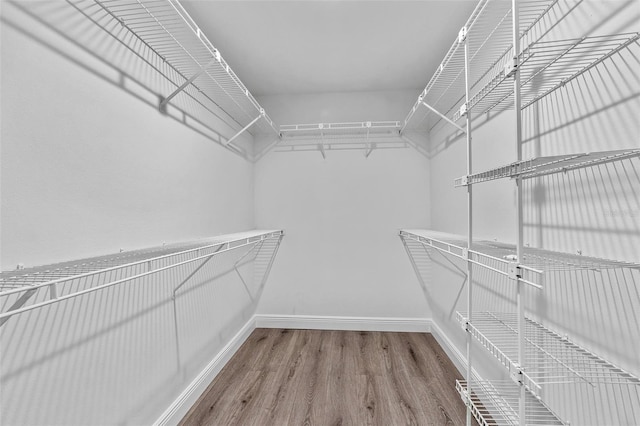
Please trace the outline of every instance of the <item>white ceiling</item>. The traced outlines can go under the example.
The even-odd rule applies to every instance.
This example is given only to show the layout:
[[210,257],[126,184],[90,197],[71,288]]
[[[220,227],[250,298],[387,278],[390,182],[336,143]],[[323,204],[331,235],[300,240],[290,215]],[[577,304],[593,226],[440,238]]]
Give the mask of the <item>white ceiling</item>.
[[182,4],[252,93],[256,96],[278,94],[414,89],[418,92],[423,89],[475,6],[476,0],[418,1],[246,1],[183,0]]

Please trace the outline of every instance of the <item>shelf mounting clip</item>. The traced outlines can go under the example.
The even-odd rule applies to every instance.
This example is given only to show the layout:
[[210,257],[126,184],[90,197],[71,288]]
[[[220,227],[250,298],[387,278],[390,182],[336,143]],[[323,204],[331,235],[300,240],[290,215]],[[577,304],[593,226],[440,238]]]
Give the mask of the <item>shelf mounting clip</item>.
[[461,43],[465,41],[468,33],[467,27],[465,26],[464,26],[459,30],[458,37],[458,42]]
[[518,363],[512,362],[510,366],[510,377],[515,383],[519,385],[523,385],[524,383],[524,375],[523,371],[521,367]]
[[454,186],[458,187],[461,186],[466,186],[470,185],[470,177],[469,175],[465,175],[454,180]]
[[507,78],[513,76],[516,72],[518,68],[518,58],[514,57],[513,57],[505,64],[503,72],[504,72],[504,77]]
[[512,262],[509,262],[508,269],[508,275],[510,279],[517,280],[521,279],[523,270],[520,264],[516,261]]

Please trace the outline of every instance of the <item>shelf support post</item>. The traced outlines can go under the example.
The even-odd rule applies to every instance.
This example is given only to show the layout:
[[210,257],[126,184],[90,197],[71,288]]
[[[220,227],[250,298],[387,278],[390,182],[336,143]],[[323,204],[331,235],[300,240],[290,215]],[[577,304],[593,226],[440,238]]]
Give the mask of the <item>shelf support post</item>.
[[[513,59],[514,111],[516,118],[515,134],[516,144],[516,161],[522,161],[522,134],[521,111],[520,71],[518,63],[520,56],[519,13],[517,0],[512,0],[512,31]],[[525,334],[525,325],[523,296],[524,284],[516,272],[517,289],[516,298],[518,326],[518,363],[521,369],[526,369],[524,356]],[[515,180],[516,188],[516,209],[517,217],[516,221],[517,231],[516,246],[517,254],[517,262],[521,263],[524,258],[523,247],[523,209],[522,186],[523,181],[521,176],[517,176]],[[526,401],[525,387],[521,383],[520,388],[520,395],[518,408],[519,425],[524,426],[526,423],[526,409],[525,405]]]
[[[472,215],[473,208],[472,185],[467,185],[467,223],[468,227],[467,232],[467,248],[466,252],[467,264],[467,321],[472,323],[473,311],[473,274],[472,251],[471,252],[473,238]],[[470,85],[468,40],[467,27],[462,27],[458,36],[458,43],[464,43],[465,100],[465,104],[468,105],[470,98]],[[443,116],[447,121],[462,130],[466,135],[467,163],[467,176],[472,174],[471,124],[471,111],[466,108],[466,130],[461,128],[447,118]],[[467,327],[467,340],[466,344],[467,366],[467,390],[469,396],[471,393],[472,381],[473,377],[472,362],[472,336]],[[471,426],[472,422],[472,415],[470,404],[467,404],[466,421],[467,426]],[[435,111],[435,110],[423,102],[424,105]]]

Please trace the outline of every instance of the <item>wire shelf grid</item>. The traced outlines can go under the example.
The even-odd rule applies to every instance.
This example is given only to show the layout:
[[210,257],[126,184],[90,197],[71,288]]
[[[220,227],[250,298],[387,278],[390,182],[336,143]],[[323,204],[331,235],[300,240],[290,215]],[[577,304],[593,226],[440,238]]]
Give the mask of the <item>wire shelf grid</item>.
[[473,174],[464,178],[458,178],[454,180],[454,186],[458,187],[466,185],[479,183],[504,178],[512,178],[519,177],[526,179],[588,167],[590,167],[615,161],[633,158],[640,156],[640,149],[626,149],[622,150],[616,150],[586,153],[539,157],[513,163],[490,170]]
[[302,124],[284,125],[280,126],[280,131],[283,141],[292,140],[297,141],[347,138],[352,139],[361,139],[363,140],[384,137],[399,137],[399,133],[401,125],[399,121],[369,121],[367,122],[318,123],[310,124]]
[[512,271],[516,265],[519,269],[519,280],[538,289],[542,289],[543,271],[527,263],[516,263],[515,249],[507,245],[499,245],[487,242],[475,242],[469,250],[466,240],[460,236],[427,230],[400,230],[400,238],[417,241],[427,247],[472,263],[507,277],[515,279]]
[[[619,268],[640,269],[640,263],[612,260],[566,253],[530,247],[525,247],[521,266],[525,268],[523,272],[530,272],[529,277],[541,280],[542,274],[555,271],[592,270],[613,269]],[[516,245],[492,241],[474,241],[473,246],[468,252],[472,254],[472,263],[495,271],[504,275],[508,275],[504,268],[516,260]],[[400,230],[400,237],[414,240],[447,254],[466,260],[467,240],[463,236],[422,229]],[[527,283],[539,288],[541,284],[534,282]],[[501,265],[504,269],[496,270],[496,264]]]
[[[493,81],[492,70],[502,70],[507,61],[512,57],[512,17],[511,2],[496,0],[481,0],[465,25],[469,62],[471,91],[480,93],[487,82]],[[424,108],[423,102],[447,117],[459,116],[460,107],[465,101],[465,84],[464,37],[459,36],[454,42],[441,63],[405,119],[402,131],[407,129],[428,132],[441,122],[441,117],[435,114],[429,109]],[[558,0],[533,0],[519,2],[519,12],[520,40],[524,39],[535,24],[556,4]]]
[[[253,124],[256,133],[278,133],[277,127],[213,45],[206,37],[177,0],[93,0],[122,27],[126,28],[140,42],[156,53],[164,63],[169,63],[179,76],[174,81],[175,89],[184,89],[193,97],[203,97],[226,113],[232,121],[232,126],[243,128],[249,125],[258,117],[262,117]],[[118,31],[114,26],[111,31]]]
[[[509,66],[513,53],[511,38],[510,2],[499,2],[497,6],[489,2],[479,2],[476,13],[467,22],[469,45],[470,89],[471,95],[465,111],[472,111],[474,115],[482,115],[500,107],[508,108],[512,103],[514,89]],[[522,50],[518,62],[521,78],[522,108],[526,108],[579,76],[606,59],[637,42],[640,36],[637,32],[612,35],[594,36],[558,41],[534,41]],[[440,66],[414,105],[404,122],[403,130],[410,129],[426,132],[434,130],[438,124],[444,123],[443,118],[424,106],[424,102],[454,123],[461,119],[467,113],[460,110],[465,100],[464,75],[464,53],[460,42],[456,40]],[[558,1],[533,1],[520,4],[520,26],[525,29],[520,35],[521,44],[534,25],[556,5]]]
[[[267,241],[280,241],[284,233],[280,230],[257,230],[240,233],[224,235],[208,239],[118,254],[14,271],[2,272],[0,276],[0,325],[13,315],[112,286],[134,281],[159,272],[208,259],[216,255],[245,246],[254,247]],[[27,304],[37,290],[46,290],[50,293],[45,299],[31,304]]]
[[523,423],[519,423],[520,387],[509,381],[472,381],[470,385],[466,380],[456,380],[456,388],[464,402],[468,404],[475,419],[483,426],[515,426],[520,424],[533,425],[566,425],[541,400],[525,390],[525,418]]
[[640,379],[608,362],[563,336],[549,329],[538,322],[526,317],[524,332],[525,345],[524,360],[518,360],[518,315],[514,313],[483,311],[485,312],[474,312],[470,322],[467,313],[457,311],[457,318],[460,323],[466,326],[470,333],[475,338],[508,369],[513,372],[519,365],[526,366],[523,372],[523,384],[535,395],[539,395],[542,385],[549,384],[584,382],[594,386],[598,384],[608,384],[640,386]]

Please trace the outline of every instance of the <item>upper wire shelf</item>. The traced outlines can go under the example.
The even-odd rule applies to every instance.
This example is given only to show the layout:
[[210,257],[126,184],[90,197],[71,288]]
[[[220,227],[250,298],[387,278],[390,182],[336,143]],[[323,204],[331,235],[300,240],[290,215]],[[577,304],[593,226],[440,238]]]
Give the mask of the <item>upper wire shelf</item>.
[[398,137],[400,128],[400,122],[396,121],[370,121],[366,122],[321,123],[307,124],[280,125],[280,131],[283,142],[289,140],[296,140],[300,141],[307,140],[338,139],[343,138],[355,138],[365,140],[369,138],[391,137]]
[[562,383],[583,382],[593,385],[598,384],[616,384],[640,386],[640,379],[608,362],[584,348],[533,320],[525,316],[524,341],[524,360],[516,362],[518,355],[518,317],[516,313],[492,312],[474,312],[470,322],[466,313],[457,313],[458,321],[492,354],[513,373],[518,369],[518,365],[525,365],[527,369],[523,373],[523,382],[532,393],[538,396],[542,385]]
[[509,381],[484,381],[472,380],[470,387],[467,381],[457,379],[456,388],[463,400],[467,403],[475,419],[483,426],[515,426],[520,424],[533,425],[562,425],[566,424],[539,399],[525,389],[525,416],[524,423],[519,422],[520,387]]
[[[97,4],[142,43],[152,50],[179,74],[173,82],[175,86],[173,92],[166,93],[161,103],[161,109],[175,96],[181,96],[184,91],[208,106],[218,108],[227,114],[227,123],[238,130],[246,130],[253,126],[256,133],[278,133],[277,127],[221,55],[177,0],[93,0]],[[114,33],[118,31],[118,26],[110,25]]]
[[[526,108],[586,72],[590,69],[638,40],[639,33],[627,33],[623,34],[595,36],[556,41],[536,42],[531,45],[522,52],[519,61],[522,100],[521,109]],[[512,100],[514,89],[509,72],[504,67],[496,66],[492,72],[492,77],[472,95],[467,107],[476,115],[487,113]],[[462,118],[461,110],[456,110],[451,118],[454,122]],[[496,65],[502,64],[505,60],[501,60]]]
[[368,121],[360,122],[322,123],[280,125],[281,141],[277,144],[276,151],[318,150],[322,151],[327,150],[354,149],[365,149],[367,157],[373,149],[381,149],[395,147],[399,145],[405,145],[410,142],[400,136],[401,123],[397,121]]
[[514,178],[519,177],[526,179],[583,168],[636,157],[640,156],[640,149],[626,149],[624,150],[618,150],[551,156],[539,157],[512,163],[508,165],[483,172],[470,175],[465,177],[461,177],[454,180],[454,186],[458,187],[504,178]]
[[[146,276],[201,260],[206,260],[216,255],[245,246],[260,247],[267,241],[279,241],[285,233],[281,230],[255,230],[246,232],[224,235],[196,241],[105,256],[13,271],[1,272],[0,277],[0,325],[13,315],[112,286],[140,279]],[[33,297],[38,290],[47,290],[48,295],[32,302]]]
[[[442,115],[451,118],[465,101],[465,72],[464,39],[468,40],[468,50],[471,90],[478,93],[481,89],[476,88],[484,85],[493,69],[497,68],[502,69],[506,60],[512,57],[512,17],[511,2],[496,0],[480,0],[464,27],[466,34],[461,31],[441,63],[405,119],[401,131],[410,130],[428,132],[441,121]],[[558,0],[524,0],[519,3],[519,13],[520,41],[524,38],[535,24],[557,4]],[[427,104],[431,108],[426,108],[423,103]],[[432,108],[440,114],[435,114]]]
[[[466,35],[460,34],[405,119],[402,130],[429,132],[445,121],[454,124],[470,111],[475,115],[481,115],[501,106],[508,107],[513,98],[513,80],[509,78],[514,70],[511,19],[511,3],[497,0],[481,0],[466,24]],[[530,30],[559,2],[555,0],[520,1],[520,43],[525,45],[517,62],[520,73],[522,100],[521,108],[525,108],[551,93],[623,49],[638,41],[640,35],[636,33],[596,36],[556,41],[535,40],[528,43]],[[468,51],[470,75],[470,99],[465,106],[465,67],[463,43],[465,36],[468,41]]]

